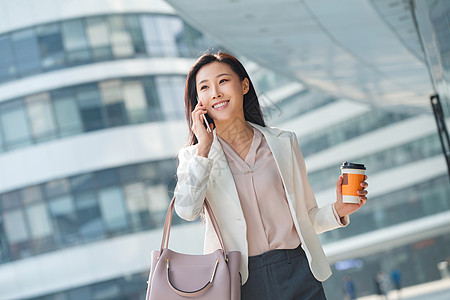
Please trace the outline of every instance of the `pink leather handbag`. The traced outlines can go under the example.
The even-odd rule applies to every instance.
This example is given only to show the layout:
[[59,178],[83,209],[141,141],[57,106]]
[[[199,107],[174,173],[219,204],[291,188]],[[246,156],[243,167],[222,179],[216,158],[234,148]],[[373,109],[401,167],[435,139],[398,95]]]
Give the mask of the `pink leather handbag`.
[[222,237],[216,220],[212,210],[206,198],[205,197],[204,205],[220,242],[221,248],[210,254],[198,255],[183,254],[168,249],[168,244],[175,200],[175,196],[171,202],[166,216],[161,246],[159,251],[152,251],[151,258],[151,268],[149,276],[147,291],[146,300],[174,300],[190,298],[195,299],[224,300],[240,300],[240,292],[241,284],[239,270],[241,258],[241,253],[238,251],[233,251],[226,253]]

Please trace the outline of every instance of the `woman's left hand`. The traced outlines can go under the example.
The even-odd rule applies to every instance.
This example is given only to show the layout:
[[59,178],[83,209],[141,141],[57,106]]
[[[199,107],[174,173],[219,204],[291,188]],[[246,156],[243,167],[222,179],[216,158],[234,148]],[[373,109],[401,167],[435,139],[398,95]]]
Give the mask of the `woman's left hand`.
[[336,188],[337,200],[335,206],[336,212],[338,213],[339,217],[343,217],[352,213],[356,211],[362,207],[366,203],[367,199],[367,195],[368,191],[364,189],[368,188],[368,184],[365,180],[367,179],[367,175],[365,175],[364,180],[361,184],[362,189],[358,191],[360,202],[359,204],[351,203],[343,203],[342,188],[343,176],[341,175],[337,182],[337,190]]

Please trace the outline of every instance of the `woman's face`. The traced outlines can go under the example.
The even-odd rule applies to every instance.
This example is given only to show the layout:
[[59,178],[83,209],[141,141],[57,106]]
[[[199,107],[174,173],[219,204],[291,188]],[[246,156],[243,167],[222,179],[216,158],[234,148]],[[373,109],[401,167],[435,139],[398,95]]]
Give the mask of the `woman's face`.
[[[249,82],[247,78],[240,82],[239,76],[232,70],[228,64],[219,62],[213,62],[204,66],[197,72],[196,79],[196,85],[198,98],[206,108],[208,115],[215,121],[224,121],[233,119],[236,117],[243,117],[243,96],[249,91]],[[222,102],[226,103],[219,105]]]

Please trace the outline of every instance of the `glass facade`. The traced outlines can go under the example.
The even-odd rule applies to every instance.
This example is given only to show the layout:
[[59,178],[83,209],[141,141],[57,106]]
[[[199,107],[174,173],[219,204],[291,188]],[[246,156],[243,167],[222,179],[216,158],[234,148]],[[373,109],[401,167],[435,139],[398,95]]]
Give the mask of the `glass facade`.
[[[379,270],[403,270],[401,274],[403,287],[432,280],[438,280],[440,275],[436,266],[450,252],[450,235],[441,235],[371,255],[363,257],[358,257],[344,261],[339,261],[331,265],[333,276],[323,283],[327,299],[334,300],[345,299],[342,290],[342,283],[346,275],[350,276],[354,282],[357,297],[376,293],[374,277]],[[117,299],[136,300],[145,298],[148,270],[145,272],[101,282],[81,287],[32,298],[36,300],[68,300],[91,299]],[[387,276],[392,275],[388,271]]]
[[[95,171],[45,182],[0,194],[0,265],[62,249],[146,230],[161,229],[166,211],[176,183],[176,159],[148,162]],[[77,66],[123,59],[177,57],[193,58],[215,43],[174,15],[132,13],[90,16],[50,23],[0,34],[0,84],[35,75]],[[142,123],[184,119],[184,95],[185,75],[155,75],[104,80],[42,92],[0,103],[0,154],[32,145],[96,130]],[[342,278],[350,274],[355,281],[357,296],[374,294],[373,276],[380,270],[402,269],[405,286],[440,279],[436,264],[449,254],[450,236],[445,234],[377,253],[334,263],[332,267],[334,275],[324,283],[328,299],[342,299]],[[343,230],[333,230],[319,236],[323,243],[330,243],[438,213],[450,210],[448,177],[440,176],[400,190],[373,198],[357,213],[353,215],[351,224]],[[448,89],[449,37],[448,17],[450,6],[444,1],[414,1],[417,8],[415,12],[425,45],[437,45],[438,52],[427,54],[444,109],[449,117],[450,93]],[[274,73],[258,72],[252,78],[259,91],[260,101],[267,124],[282,123],[333,102],[336,98],[314,91],[303,91],[275,103],[268,95],[289,81]],[[300,145],[306,157],[382,127],[407,119],[412,115],[386,112],[380,109],[353,118],[307,136],[299,136]],[[143,272],[33,298],[43,300],[70,299],[143,299],[149,269]],[[438,136],[434,134],[380,152],[351,159],[365,163],[372,174],[439,155],[441,151]],[[334,185],[339,175],[339,165],[307,174],[315,192]],[[174,214],[174,224],[185,223]]]
[[148,57],[195,57],[203,50],[214,44],[202,34],[181,20],[178,16],[155,14],[122,14],[118,15],[92,16],[50,23],[6,33],[0,35],[0,83],[41,73],[91,63],[129,58]]
[[450,210],[450,199],[448,196],[450,193],[450,185],[448,185],[448,178],[445,176],[440,176],[406,188],[377,197],[373,197],[356,213],[351,215],[351,223],[343,230],[335,230],[323,233],[318,237],[325,243],[337,241],[354,236],[370,232],[374,230],[386,228],[403,222],[416,220],[431,215]]
[[[170,160],[156,161],[102,170],[54,180],[1,194],[0,199],[0,255],[0,263],[4,263],[50,251],[130,233],[162,227],[169,202],[171,200],[176,183],[176,159]],[[174,215],[174,225],[185,222]]]
[[409,118],[412,115],[391,112],[380,109],[373,109],[370,111],[348,119],[337,124],[326,128],[322,130],[315,131],[311,135],[299,137],[299,142],[302,146],[302,152],[305,157],[312,154],[317,153],[322,150],[333,147],[351,139],[366,133]]
[[[324,282],[324,288],[328,300],[338,300],[345,299],[343,293],[343,284],[345,276],[350,276],[354,283],[357,298],[368,295],[376,294],[375,277],[377,273],[381,270],[385,273],[391,282],[392,271],[397,270],[400,272],[402,285],[404,287],[442,279],[436,264],[446,260],[450,251],[450,234],[434,236],[409,244],[403,246],[381,251],[375,254],[362,257],[356,257],[352,259],[344,261],[339,261],[332,265],[333,276],[328,280]],[[437,299],[432,296],[439,297],[438,293],[430,294],[426,295],[420,295],[409,299]],[[442,294],[441,300],[445,298],[445,294]],[[388,299],[396,299],[401,298],[390,298]]]
[[[433,134],[386,150],[362,157],[349,158],[351,161],[362,162],[366,165],[368,172],[368,176],[381,171],[400,167],[406,164],[439,155],[442,153],[439,139],[436,133]],[[334,186],[340,174],[340,164],[334,166],[315,171],[308,174],[308,178],[314,190],[319,191],[328,186]]]
[[170,120],[179,120],[184,118],[184,94],[185,76],[177,75],[162,75],[108,80],[63,88],[32,95],[0,103],[0,152],[8,151],[30,145],[85,132],[123,125]]
[[268,125],[282,123],[292,119],[300,117],[301,115],[333,102],[337,99],[316,91],[306,91],[306,90],[285,98],[278,102],[274,101],[264,92],[259,95],[259,101],[263,110],[264,118]]
[[450,25],[449,21],[450,17],[450,1],[424,0],[414,0],[414,13],[417,24],[418,30],[424,49],[429,69],[436,91],[440,97],[442,107],[446,118],[450,118]]

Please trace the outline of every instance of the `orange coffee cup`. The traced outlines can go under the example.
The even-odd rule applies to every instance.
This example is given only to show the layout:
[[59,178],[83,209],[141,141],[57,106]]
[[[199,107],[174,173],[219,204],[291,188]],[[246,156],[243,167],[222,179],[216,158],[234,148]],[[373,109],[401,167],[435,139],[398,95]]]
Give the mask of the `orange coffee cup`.
[[366,167],[362,164],[352,163],[345,161],[340,168],[341,168],[341,173],[343,176],[342,190],[343,198],[343,203],[355,203],[359,204],[360,202],[359,196],[356,191],[363,189],[360,184],[364,181]]

